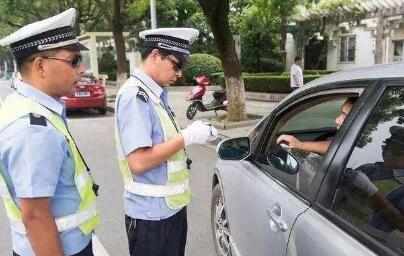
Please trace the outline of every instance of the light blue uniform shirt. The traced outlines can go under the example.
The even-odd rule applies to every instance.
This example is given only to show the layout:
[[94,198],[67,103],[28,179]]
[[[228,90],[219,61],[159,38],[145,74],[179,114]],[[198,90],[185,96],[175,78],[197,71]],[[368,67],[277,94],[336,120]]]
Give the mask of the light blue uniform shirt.
[[[0,166],[11,195],[15,202],[20,206],[20,198],[51,197],[51,215],[56,218],[65,216],[75,213],[80,201],[80,196],[75,186],[74,179],[74,164],[68,143],[65,137],[51,124],[47,121],[47,126],[37,125],[31,125],[29,117],[25,116],[0,131]],[[23,82],[18,82],[17,91],[12,93],[9,97],[13,97],[20,94],[37,102],[60,116],[66,123],[65,114],[65,109],[62,104],[41,91],[34,88]],[[86,236],[77,228],[59,234],[60,239],[65,255],[72,255],[81,251],[89,244],[92,234]],[[13,250],[20,255],[27,256],[36,255],[33,251],[27,236],[12,231]]]
[[[137,87],[130,87],[124,89],[116,104],[117,125],[119,130],[120,138],[125,156],[139,148],[150,147],[164,142],[164,136],[161,124],[152,104],[154,104],[150,98],[147,103],[138,98],[137,94],[139,90]],[[167,205],[164,198],[150,197],[140,196],[124,191],[124,206],[126,215],[136,219],[153,220],[159,220],[168,218],[178,212],[179,210],[170,209]],[[131,174],[137,182],[149,184],[156,184],[161,185],[166,183],[167,179],[167,165],[166,162],[140,175]],[[136,68],[133,75],[142,80],[145,85],[160,99],[167,111],[171,111],[169,107],[168,100],[167,90],[161,87],[148,75],[143,71]]]

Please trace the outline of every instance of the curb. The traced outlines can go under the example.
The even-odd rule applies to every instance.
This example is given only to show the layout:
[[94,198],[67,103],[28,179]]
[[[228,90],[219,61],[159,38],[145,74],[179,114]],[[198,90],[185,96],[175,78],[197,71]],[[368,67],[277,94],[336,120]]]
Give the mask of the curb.
[[209,120],[210,124],[211,124],[218,129],[224,130],[241,127],[249,126],[253,125],[257,123],[262,119],[259,118],[257,119],[249,120],[237,122],[231,122],[223,123],[212,120]]
[[290,94],[274,93],[265,93],[255,92],[245,91],[245,93],[246,99],[253,100],[271,102],[279,102],[289,95]]

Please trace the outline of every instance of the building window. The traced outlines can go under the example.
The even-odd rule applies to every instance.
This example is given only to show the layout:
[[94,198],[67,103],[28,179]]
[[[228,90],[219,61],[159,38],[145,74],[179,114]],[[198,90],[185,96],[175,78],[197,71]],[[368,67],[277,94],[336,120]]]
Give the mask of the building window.
[[355,56],[356,40],[355,36],[344,36],[340,38],[340,59],[339,57],[340,62],[354,62],[355,60]]
[[403,50],[404,40],[400,40],[398,41],[393,41],[393,50],[394,48],[393,57],[393,62],[403,61]]

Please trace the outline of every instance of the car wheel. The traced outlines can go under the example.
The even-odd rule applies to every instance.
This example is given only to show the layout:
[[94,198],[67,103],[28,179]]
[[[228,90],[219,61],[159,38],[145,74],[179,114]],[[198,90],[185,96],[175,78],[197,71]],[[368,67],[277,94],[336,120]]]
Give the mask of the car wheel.
[[190,120],[192,120],[196,114],[196,113],[198,109],[198,103],[196,102],[192,102],[194,103],[191,103],[187,109],[186,113],[186,117]]
[[105,115],[107,113],[107,109],[98,109],[98,113],[101,115]]
[[230,232],[229,225],[227,217],[223,195],[221,189],[219,182],[214,188],[212,193],[211,208],[211,219],[212,231],[216,252],[218,256],[231,256],[230,241]]

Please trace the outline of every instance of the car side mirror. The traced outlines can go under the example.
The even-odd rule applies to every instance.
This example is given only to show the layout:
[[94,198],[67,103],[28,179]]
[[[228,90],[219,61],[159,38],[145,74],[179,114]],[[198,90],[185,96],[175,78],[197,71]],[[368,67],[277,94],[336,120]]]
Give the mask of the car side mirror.
[[267,158],[268,165],[269,164],[275,168],[290,174],[294,174],[298,172],[299,168],[299,164],[297,160],[286,150],[277,144],[275,144],[272,149],[268,154],[266,158]]
[[224,160],[241,160],[245,158],[250,155],[250,141],[248,137],[241,137],[239,138],[234,138],[225,140],[220,143],[217,148],[217,152],[220,158]]

